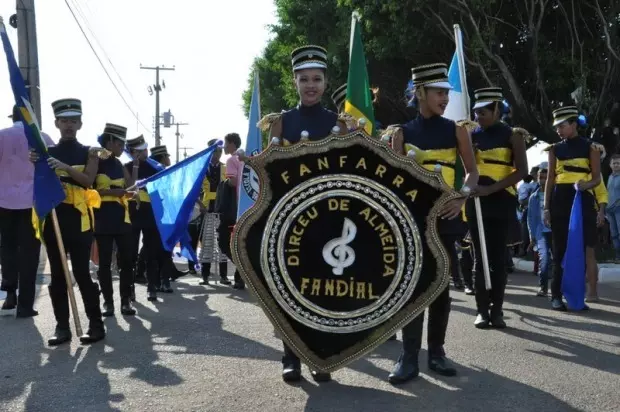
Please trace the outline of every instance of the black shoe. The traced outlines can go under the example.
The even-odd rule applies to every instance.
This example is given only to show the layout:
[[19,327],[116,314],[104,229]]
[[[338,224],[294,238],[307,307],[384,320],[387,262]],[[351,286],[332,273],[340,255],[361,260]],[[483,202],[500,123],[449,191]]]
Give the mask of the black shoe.
[[136,314],[136,310],[131,306],[130,301],[126,301],[121,303],[121,314],[124,315],[128,316],[132,316]]
[[17,306],[17,296],[16,292],[7,292],[7,295],[3,304],[1,308],[1,310],[14,310]]
[[299,365],[284,365],[282,373],[282,377],[285,382],[297,382],[301,380],[301,369]]
[[330,373],[317,371],[311,370],[311,374],[315,382],[321,383],[324,382],[329,382],[331,379],[331,375]]
[[48,346],[57,346],[62,344],[71,340],[72,336],[71,332],[69,328],[64,328],[56,326],[55,332],[53,336],[48,340]]
[[443,376],[451,377],[456,375],[457,373],[456,369],[451,365],[449,360],[444,356],[439,357],[429,357],[428,361],[428,365],[429,369]]
[[547,297],[548,293],[547,289],[546,289],[543,287],[541,287],[536,294],[536,296],[541,297]]
[[464,294],[472,296],[475,295],[475,291],[472,287],[468,286],[466,286],[464,290]]
[[201,281],[200,280],[199,285],[203,285],[204,286],[209,285],[209,280],[207,279],[205,279]]
[[553,310],[558,311],[567,311],[567,308],[561,298],[553,298],[551,302],[552,308]]
[[82,344],[91,344],[102,340],[105,338],[106,332],[102,322],[97,322],[94,324],[91,323],[87,332],[79,338]]
[[464,284],[462,279],[458,278],[454,279],[453,278],[453,282],[455,289],[459,290],[463,290],[464,288]]
[[415,378],[419,375],[419,371],[418,360],[417,354],[404,353],[400,357],[392,372],[389,374],[388,381],[393,384],[401,384],[409,381]]
[[233,283],[226,277],[221,277],[219,281],[220,284],[226,285],[230,285]]
[[157,292],[153,290],[154,291],[147,291],[147,300],[152,302],[157,301]]
[[505,329],[507,326],[503,318],[503,311],[495,312],[491,311],[490,322],[492,327],[498,329]]
[[234,282],[233,286],[231,287],[234,289],[241,290],[245,289],[245,283],[241,282]]
[[115,312],[114,304],[112,302],[108,302],[106,300],[103,304],[102,316],[107,317],[113,316]]
[[479,329],[485,329],[489,327],[490,325],[490,318],[488,314],[478,314],[474,322],[474,326]]
[[39,314],[37,310],[31,309],[23,309],[18,307],[15,314],[16,318],[28,318],[36,316]]

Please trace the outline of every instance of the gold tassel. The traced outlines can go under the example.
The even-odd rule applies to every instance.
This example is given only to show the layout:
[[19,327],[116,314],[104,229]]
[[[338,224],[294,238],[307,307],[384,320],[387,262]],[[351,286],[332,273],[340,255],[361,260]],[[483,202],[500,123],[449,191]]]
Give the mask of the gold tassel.
[[356,129],[358,126],[357,121],[354,117],[347,113],[341,113],[338,117],[338,121],[343,121],[346,125],[348,130]]
[[530,143],[532,141],[533,137],[526,129],[518,127],[514,127],[512,128],[513,134],[514,134],[524,139],[526,143]]
[[266,115],[257,123],[257,127],[263,131],[268,131],[271,127],[273,123],[274,123],[282,117],[281,113],[272,113],[267,115]]
[[466,129],[468,133],[470,133],[474,130],[479,127],[479,123],[470,120],[464,119],[466,120],[461,120],[456,122],[457,126],[460,126],[465,128]]

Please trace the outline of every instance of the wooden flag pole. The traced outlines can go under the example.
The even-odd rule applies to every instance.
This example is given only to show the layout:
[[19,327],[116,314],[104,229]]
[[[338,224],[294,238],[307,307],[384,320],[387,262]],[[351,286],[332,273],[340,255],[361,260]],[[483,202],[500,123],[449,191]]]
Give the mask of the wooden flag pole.
[[77,307],[71,276],[69,271],[66,252],[62,238],[57,216],[55,209],[52,209],[51,214],[54,231],[63,268],[71,310],[74,321],[77,336],[81,336],[83,333]]

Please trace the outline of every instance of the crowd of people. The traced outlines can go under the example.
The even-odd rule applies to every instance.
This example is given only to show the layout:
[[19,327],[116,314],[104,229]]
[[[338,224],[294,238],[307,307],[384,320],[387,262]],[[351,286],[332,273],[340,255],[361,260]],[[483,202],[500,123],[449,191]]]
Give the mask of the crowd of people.
[[[600,150],[579,134],[579,112],[575,106],[564,106],[553,111],[553,124],[562,140],[549,148],[549,158],[526,183],[528,190],[518,194],[516,185],[528,175],[525,133],[501,121],[507,109],[502,88],[490,87],[475,90],[475,121],[458,124],[442,116],[449,102],[450,85],[447,64],[435,63],[413,68],[408,95],[419,113],[414,120],[388,126],[378,134],[396,153],[416,159],[428,170],[439,170],[447,184],[462,195],[443,206],[439,228],[440,238],[449,255],[454,285],[475,297],[477,314],[473,323],[476,328],[506,328],[503,310],[508,268],[508,247],[529,238],[539,254],[540,296],[547,296],[550,261],[561,261],[566,249],[570,211],[576,191],[582,192],[584,236],[590,289],[588,298],[596,298],[596,260],[592,261],[597,229],[607,203],[601,172]],[[165,147],[152,147],[149,162],[147,145],[143,136],[127,140],[127,128],[107,123],[98,142],[105,152],[84,146],[77,139],[82,113],[80,100],[62,99],[52,104],[61,138],[54,144],[50,142],[48,163],[57,173],[67,196],[56,210],[63,240],[90,324],[87,333],[79,339],[88,344],[105,338],[104,316],[115,315],[111,269],[115,249],[118,269],[121,314],[134,316],[135,282],[146,282],[148,301],[157,301],[157,293],[172,293],[170,280],[181,275],[173,266],[171,251],[164,250],[146,190],[135,190],[135,182],[153,175],[170,163]],[[0,132],[0,167],[20,169],[20,179],[3,180],[0,198],[3,288],[8,294],[2,309],[17,307],[16,317],[34,316],[34,281],[40,246],[36,229],[31,222],[33,170],[26,162],[42,160],[29,151],[16,110],[13,127]],[[343,111],[346,86],[340,87],[332,97],[340,113],[329,111],[321,102],[327,85],[328,53],[320,46],[305,46],[291,52],[292,71],[300,103],[295,107],[267,117],[260,123],[267,126],[271,144],[292,145],[304,140],[320,140],[331,134],[343,135],[359,126]],[[223,284],[231,284],[226,275],[230,252],[230,234],[236,220],[236,197],[246,156],[238,152],[241,142],[238,134],[225,135],[224,153],[231,155],[225,165],[220,163],[221,151],[216,151],[204,181],[202,194],[189,228],[194,246],[201,244],[202,284],[207,284],[213,268]],[[46,221],[42,232],[51,268],[50,296],[57,326],[48,343],[55,346],[70,341],[69,306],[61,252],[52,224]],[[428,368],[441,375],[450,376],[457,374],[443,348],[449,322],[450,292],[447,287],[428,308]],[[397,384],[406,382],[419,374],[418,355],[421,347],[424,313],[403,328],[403,351],[388,381]],[[300,358],[284,343],[283,380],[298,381],[301,375]],[[551,307],[555,310],[567,310],[561,291],[563,268],[552,264]],[[482,246],[474,198],[480,199],[490,274],[490,286],[482,274]],[[98,249],[97,283],[92,280],[89,271],[93,239]],[[617,170],[610,180],[609,187],[619,186],[620,157],[614,157]],[[330,374],[312,370],[315,381],[329,381]],[[527,231],[522,234],[516,216],[520,206]],[[243,279],[235,272],[233,288],[244,289]],[[126,151],[132,160],[123,165],[119,158]],[[457,175],[458,158],[462,161],[464,176]],[[14,188],[14,194],[6,195],[5,187]],[[191,264],[189,270],[197,274],[196,266]]]

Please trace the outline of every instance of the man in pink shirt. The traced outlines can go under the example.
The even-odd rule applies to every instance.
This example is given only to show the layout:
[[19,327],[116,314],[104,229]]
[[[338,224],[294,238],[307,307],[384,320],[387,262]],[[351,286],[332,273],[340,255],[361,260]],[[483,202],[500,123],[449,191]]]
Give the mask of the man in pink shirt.
[[[40,243],[35,234],[32,222],[34,167],[29,160],[29,149],[18,107],[14,107],[12,117],[14,122],[13,126],[0,131],[0,263],[2,267],[2,279],[0,290],[6,291],[7,295],[0,312],[11,313],[14,308],[16,317],[25,318],[39,315],[33,308],[36,288],[36,280],[40,251]],[[42,133],[42,138],[48,146],[55,144],[47,134]],[[19,288],[19,297],[16,295]]]
[[[240,136],[236,133],[229,133],[224,138],[224,153],[232,156],[226,162],[226,172],[227,184],[231,185],[234,189],[235,197],[234,201],[235,209],[233,214],[236,218],[237,213],[236,208],[238,200],[239,188],[241,182],[244,164],[236,153],[241,145],[241,141]],[[236,220],[229,222],[220,222],[219,234],[220,242],[220,248],[225,255],[231,260],[230,239]],[[235,270],[233,288],[238,289],[245,289],[245,284],[238,271],[239,270]]]

